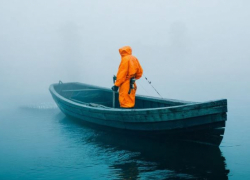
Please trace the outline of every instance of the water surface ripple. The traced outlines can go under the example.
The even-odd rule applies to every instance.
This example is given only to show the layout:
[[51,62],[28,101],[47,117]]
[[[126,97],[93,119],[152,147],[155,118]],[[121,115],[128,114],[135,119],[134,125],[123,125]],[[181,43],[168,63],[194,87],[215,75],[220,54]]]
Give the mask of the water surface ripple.
[[12,108],[1,112],[0,127],[0,179],[105,179],[227,179],[230,171],[227,167],[225,158],[222,154],[220,148],[184,142],[169,142],[164,144],[140,137],[132,137],[86,126],[79,121],[67,117],[51,104],[47,108],[45,103],[42,107],[38,106],[25,106],[17,108]]

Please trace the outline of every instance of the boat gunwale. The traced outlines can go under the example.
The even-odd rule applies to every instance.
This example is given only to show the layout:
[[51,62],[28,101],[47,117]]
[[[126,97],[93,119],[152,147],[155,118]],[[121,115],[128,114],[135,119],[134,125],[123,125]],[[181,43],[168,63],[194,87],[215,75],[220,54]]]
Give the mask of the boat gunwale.
[[[226,99],[222,99],[210,101],[202,102],[194,102],[183,101],[168,99],[160,99],[153,97],[147,96],[137,95],[138,98],[143,99],[151,99],[164,102],[169,101],[175,103],[173,102],[179,103],[183,103],[185,102],[185,104],[178,105],[166,107],[149,108],[137,109],[123,109],[108,107],[106,108],[89,106],[84,104],[78,103],[64,97],[57,92],[54,87],[54,86],[59,84],[55,83],[50,85],[49,89],[52,95],[56,96],[59,99],[67,102],[76,106],[92,110],[102,111],[113,112],[146,112],[151,111],[149,112],[153,113],[153,111],[157,111],[157,113],[162,110],[170,110],[170,111],[179,108],[190,107],[196,105],[208,104],[211,103],[220,101],[223,102],[227,102],[227,100]],[[106,88],[101,87],[87,84],[81,83],[67,83],[70,84],[75,84],[86,85],[90,87],[93,87],[98,88],[105,91],[111,92],[113,91]],[[209,107],[209,108],[218,107],[217,105]],[[227,106],[227,103],[224,105]]]
[[[154,123],[160,123],[165,122],[176,121],[186,119],[194,118],[204,116],[209,116],[217,114],[220,114],[227,111],[214,112],[212,113],[207,113],[200,115],[195,115],[184,117],[174,117],[176,118],[171,117],[167,117],[167,120],[165,119],[150,120],[146,119],[147,120],[141,120],[135,119],[131,121],[132,120],[124,120],[123,118],[124,116],[128,117],[135,116],[146,116],[144,115],[151,116],[151,117],[158,114],[164,115],[171,116],[171,113],[172,112],[163,112],[155,111],[153,114],[151,110],[150,113],[140,114],[133,112],[133,114],[129,113],[130,114],[119,114],[122,119],[123,120],[115,119],[117,120],[107,118],[106,115],[114,115],[114,113],[109,111],[105,112],[102,112],[99,111],[95,112],[90,112],[93,114],[98,114],[100,113],[104,114],[105,118],[102,118],[94,116],[87,116],[89,117],[97,119],[106,120],[115,122],[120,121],[118,122],[135,123],[143,123],[147,122]],[[89,108],[75,107],[70,106],[72,104],[66,106],[69,106],[72,108],[77,109],[81,111],[83,110],[89,112]],[[86,114],[83,115],[82,113],[72,111],[73,112],[71,113],[78,114],[79,116],[83,116],[86,117]],[[60,105],[65,105],[64,102],[60,102]],[[172,113],[173,114],[183,112],[185,111],[180,111],[178,112]],[[69,108],[67,111],[71,111]]]

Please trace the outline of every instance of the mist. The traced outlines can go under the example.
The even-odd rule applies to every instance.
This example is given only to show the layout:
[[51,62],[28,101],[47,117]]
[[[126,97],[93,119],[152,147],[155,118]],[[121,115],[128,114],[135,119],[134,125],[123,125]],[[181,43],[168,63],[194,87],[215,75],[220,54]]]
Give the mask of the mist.
[[[183,0],[177,1],[164,0],[154,1],[117,1],[113,0],[103,1],[99,0],[91,1],[73,0],[75,1],[63,0],[37,1],[30,0],[1,0],[0,5],[0,79],[2,99],[9,99],[12,104],[18,99],[22,101],[33,100],[40,96],[45,95],[50,98],[48,89],[50,84],[56,83],[60,80],[64,82],[80,82],[107,87],[112,87],[112,77],[117,71],[121,59],[117,49],[123,46],[128,45],[132,47],[133,53],[139,60],[144,70],[144,74],[164,98],[178,99],[194,101],[205,101],[223,98],[227,98],[234,103],[243,102],[249,104],[250,76],[250,22],[249,1],[224,1],[220,0],[214,1]],[[138,94],[158,96],[143,77],[138,82]]]

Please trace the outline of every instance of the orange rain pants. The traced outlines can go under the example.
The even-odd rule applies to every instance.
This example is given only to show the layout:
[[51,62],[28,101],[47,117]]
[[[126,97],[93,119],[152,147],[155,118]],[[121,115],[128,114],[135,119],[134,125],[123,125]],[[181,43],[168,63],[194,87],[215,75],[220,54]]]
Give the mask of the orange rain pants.
[[127,46],[126,46],[119,49],[119,52],[121,56],[121,61],[117,74],[117,79],[114,85],[119,87],[119,97],[120,107],[126,108],[130,108],[134,107],[135,103],[135,99],[136,89],[137,88],[136,83],[134,86],[135,88],[131,90],[131,94],[128,94],[130,87],[130,78],[134,77],[137,79],[141,78],[142,74],[143,74],[143,70],[138,60],[135,56],[132,56],[132,51],[131,47]]

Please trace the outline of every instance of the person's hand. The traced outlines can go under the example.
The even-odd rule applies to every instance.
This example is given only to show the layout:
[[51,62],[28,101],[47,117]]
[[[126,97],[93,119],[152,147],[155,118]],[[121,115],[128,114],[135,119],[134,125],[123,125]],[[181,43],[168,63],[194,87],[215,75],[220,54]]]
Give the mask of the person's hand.
[[117,86],[112,86],[112,88],[111,89],[116,92],[117,92],[119,87]]

